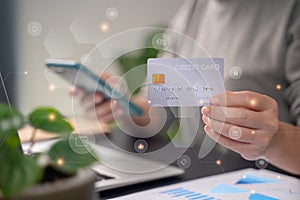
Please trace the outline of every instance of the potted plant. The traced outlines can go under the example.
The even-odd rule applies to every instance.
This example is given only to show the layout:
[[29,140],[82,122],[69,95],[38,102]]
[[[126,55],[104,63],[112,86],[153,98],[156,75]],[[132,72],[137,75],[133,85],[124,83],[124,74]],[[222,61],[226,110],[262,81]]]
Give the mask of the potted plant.
[[[18,135],[18,130],[25,125],[25,120],[21,113],[16,110],[4,104],[0,104],[0,200],[4,199],[23,200],[29,199],[33,200],[38,199],[44,200],[79,199],[93,199],[94,194],[93,189],[96,177],[92,171],[87,169],[88,166],[97,161],[97,159],[86,141],[81,139],[81,137],[71,134],[73,128],[63,117],[58,111],[53,108],[47,107],[42,107],[31,112],[26,120],[33,128],[30,147],[26,156],[21,149],[21,144]],[[32,154],[32,148],[35,142],[36,131],[38,129],[53,133],[60,137],[58,141],[54,143],[47,152],[36,154]]]

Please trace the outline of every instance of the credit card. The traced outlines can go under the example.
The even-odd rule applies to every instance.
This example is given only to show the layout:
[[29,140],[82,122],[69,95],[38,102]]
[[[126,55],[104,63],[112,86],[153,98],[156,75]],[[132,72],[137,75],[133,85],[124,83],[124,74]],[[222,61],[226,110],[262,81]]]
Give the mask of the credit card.
[[224,82],[224,59],[220,58],[153,58],[149,59],[148,58],[147,67],[148,99],[150,106],[175,107],[179,107],[202,106],[210,104],[210,98],[214,95],[222,93],[225,91]]

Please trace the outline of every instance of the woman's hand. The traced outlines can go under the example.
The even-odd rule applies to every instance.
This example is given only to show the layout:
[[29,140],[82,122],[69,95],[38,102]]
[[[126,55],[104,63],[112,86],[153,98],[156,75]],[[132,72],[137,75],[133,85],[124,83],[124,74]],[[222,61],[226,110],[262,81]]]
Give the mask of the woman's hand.
[[[125,124],[132,124],[143,127],[149,124],[151,120],[149,114],[149,110],[150,108],[147,100],[143,98],[134,96],[130,100],[143,110],[143,116],[131,116],[126,112],[124,107],[118,104],[118,100],[106,99],[102,93],[87,93],[82,89],[74,87],[70,89],[70,94],[78,99],[80,106],[84,109],[86,117],[96,119],[101,123],[110,123],[116,120]],[[103,73],[100,77],[113,87],[119,85],[119,87],[115,88],[118,92],[122,94],[124,89],[120,84],[120,80],[116,77],[114,77],[107,73]]]
[[246,159],[253,160],[265,154],[271,144],[273,139],[277,133],[279,128],[278,111],[278,106],[275,100],[267,96],[253,92],[248,91],[232,92],[227,91],[223,94],[214,96],[211,100],[211,106],[206,106],[201,109],[203,115],[202,120],[206,125],[204,128],[205,132],[214,140],[220,144],[232,150],[241,154]]
[[[72,88],[70,93],[79,100],[79,102],[80,106],[84,109],[86,117],[91,118],[96,118],[99,122],[104,123],[109,123],[113,121],[117,118],[123,117],[125,113],[125,112],[124,108],[120,106],[116,100],[106,99],[104,95],[101,93],[95,92],[97,93],[86,93],[83,89],[77,88]],[[117,81],[115,78],[110,75],[106,73],[102,73],[104,74],[101,74],[101,78],[111,85],[116,85]]]
[[78,98],[80,106],[84,109],[86,117],[91,118],[95,118],[101,123],[109,123],[115,120],[115,118],[118,118],[123,116],[125,111],[124,110],[121,106],[119,106],[116,100],[106,99],[105,99],[103,94],[99,93],[90,93],[92,94],[85,93],[85,91],[79,88],[77,88],[71,93],[74,97]]

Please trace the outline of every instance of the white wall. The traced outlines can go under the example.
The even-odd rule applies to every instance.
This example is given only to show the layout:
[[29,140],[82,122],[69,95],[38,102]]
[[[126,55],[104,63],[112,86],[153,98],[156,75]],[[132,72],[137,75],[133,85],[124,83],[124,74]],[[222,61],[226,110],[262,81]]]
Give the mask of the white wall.
[[[80,60],[81,56],[90,52],[95,46],[114,34],[124,31],[142,27],[167,25],[184,0],[80,0],[18,0],[18,36],[17,40],[18,56],[18,71],[13,75],[17,76],[17,105],[22,112],[27,113],[35,107],[43,105],[50,105],[54,106],[68,115],[72,113],[72,103],[67,91],[67,85],[59,79],[44,71],[44,60],[51,57],[60,58],[68,58]],[[113,20],[107,18],[106,11],[110,7],[115,7],[118,11],[118,17]],[[101,24],[105,23],[108,27],[107,31],[101,31]],[[122,45],[131,45],[132,41],[124,39]],[[112,52],[117,52],[118,44],[112,44],[110,48],[114,48]],[[55,91],[48,90],[51,84],[55,85]],[[137,44],[141,42],[137,37]],[[109,43],[113,43],[112,39]]]

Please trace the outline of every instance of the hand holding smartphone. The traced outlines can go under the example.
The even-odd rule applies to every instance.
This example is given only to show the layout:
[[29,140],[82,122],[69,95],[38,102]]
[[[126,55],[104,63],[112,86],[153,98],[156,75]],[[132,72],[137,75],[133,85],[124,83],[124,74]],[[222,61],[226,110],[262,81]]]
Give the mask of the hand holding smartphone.
[[121,94],[113,88],[102,79],[90,70],[81,64],[75,61],[68,60],[52,59],[47,59],[46,62],[46,66],[49,70],[58,75],[64,79],[71,84],[86,91],[88,93],[102,93],[106,99],[113,99],[117,100],[120,105],[124,107],[128,114],[139,116],[143,114],[143,110],[135,104],[128,99],[128,98]]

